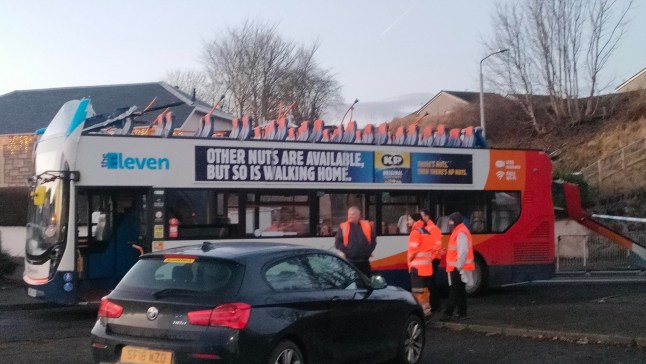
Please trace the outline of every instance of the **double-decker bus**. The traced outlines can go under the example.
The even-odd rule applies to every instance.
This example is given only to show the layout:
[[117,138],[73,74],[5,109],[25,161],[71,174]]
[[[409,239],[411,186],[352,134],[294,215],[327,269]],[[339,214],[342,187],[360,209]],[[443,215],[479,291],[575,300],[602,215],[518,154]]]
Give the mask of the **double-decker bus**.
[[88,98],[66,103],[40,137],[35,150],[35,172],[27,235],[24,279],[30,296],[64,304],[98,300],[101,294],[114,287],[142,253],[209,241],[278,241],[334,250],[334,237],[350,206],[358,206],[377,231],[377,246],[371,262],[374,271],[393,285],[409,286],[406,258],[408,231],[405,221],[408,214],[427,208],[445,234],[448,214],[459,211],[473,234],[477,268],[474,286],[470,290],[549,278],[554,274],[554,217],[551,194],[552,170],[549,156],[540,151],[456,147],[450,148],[428,140],[428,130],[416,136],[418,140],[383,137],[384,126],[376,129],[368,125],[352,139],[353,123],[341,135],[331,134],[339,142],[323,141],[330,136],[320,122],[304,123],[297,129],[286,130],[284,120],[254,131],[249,119],[234,120],[232,131],[223,136],[210,130],[208,114],[199,130],[189,136],[171,130],[172,112],[164,112],[148,127],[132,129],[133,121],[145,119],[151,110],[138,114],[133,107],[119,115],[95,116]]

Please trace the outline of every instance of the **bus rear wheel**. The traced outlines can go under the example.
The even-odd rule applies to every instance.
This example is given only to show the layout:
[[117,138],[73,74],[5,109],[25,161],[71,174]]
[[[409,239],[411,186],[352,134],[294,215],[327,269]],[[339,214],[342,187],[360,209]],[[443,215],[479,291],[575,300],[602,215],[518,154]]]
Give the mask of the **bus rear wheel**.
[[473,272],[473,282],[474,284],[470,286],[466,286],[466,291],[469,296],[473,296],[478,295],[482,293],[486,290],[487,286],[487,274],[488,276],[487,266],[484,260],[481,256],[477,255],[475,257],[475,269]]

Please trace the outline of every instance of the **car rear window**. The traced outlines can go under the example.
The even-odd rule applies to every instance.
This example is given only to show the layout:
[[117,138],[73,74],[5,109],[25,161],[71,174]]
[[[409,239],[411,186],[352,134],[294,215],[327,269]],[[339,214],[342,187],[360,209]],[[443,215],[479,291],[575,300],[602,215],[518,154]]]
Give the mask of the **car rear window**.
[[156,292],[167,289],[188,290],[207,295],[228,296],[235,295],[241,286],[244,268],[241,264],[229,260],[200,258],[188,259],[170,259],[162,257],[152,257],[139,260],[124,277],[116,288],[118,290],[131,290]]

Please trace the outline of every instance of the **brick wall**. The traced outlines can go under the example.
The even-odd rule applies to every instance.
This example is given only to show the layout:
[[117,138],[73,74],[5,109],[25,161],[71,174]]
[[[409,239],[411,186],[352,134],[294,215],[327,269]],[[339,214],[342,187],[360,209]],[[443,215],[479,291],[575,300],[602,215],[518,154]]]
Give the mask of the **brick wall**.
[[6,187],[17,186],[22,187],[26,186],[27,179],[33,175],[32,155],[33,151],[34,136],[31,134],[13,134],[11,135],[0,135],[0,187]]

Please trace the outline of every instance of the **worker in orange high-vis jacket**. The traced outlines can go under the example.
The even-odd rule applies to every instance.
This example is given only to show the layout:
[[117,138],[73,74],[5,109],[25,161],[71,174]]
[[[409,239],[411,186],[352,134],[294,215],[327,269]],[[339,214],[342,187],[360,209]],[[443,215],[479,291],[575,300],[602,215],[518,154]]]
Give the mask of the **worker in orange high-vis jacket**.
[[368,277],[371,277],[372,273],[370,263],[370,259],[376,246],[376,233],[370,221],[361,219],[361,213],[358,207],[353,206],[348,209],[348,217],[347,221],[340,224],[340,228],[336,236],[335,247],[340,251],[341,255],[349,261]]
[[409,216],[414,222],[411,227],[409,236],[408,247],[408,268],[411,279],[411,291],[418,302],[422,307],[426,317],[431,317],[431,308],[429,300],[429,282],[433,273],[433,269],[431,257],[432,255],[432,246],[426,237],[430,236],[428,232],[424,228],[424,222],[419,213],[414,213]]
[[[466,289],[466,283],[472,284],[473,280],[472,274],[475,269],[475,265],[473,247],[472,237],[468,229],[464,224],[462,215],[458,212],[450,214],[448,224],[452,230],[446,255],[446,269],[450,286],[449,291],[449,296],[444,315],[441,321],[448,321],[454,319],[465,319],[467,314]],[[458,310],[457,315],[453,317],[453,312],[456,306]]]
[[437,313],[441,312],[441,297],[436,280],[436,273],[439,269],[440,260],[445,253],[442,244],[442,234],[440,229],[434,223],[430,217],[430,212],[423,208],[420,213],[425,223],[425,230],[429,233],[423,237],[428,240],[428,243],[431,247],[431,257],[433,268],[433,273],[428,282],[428,286],[430,294],[430,300],[431,310],[433,313]]

